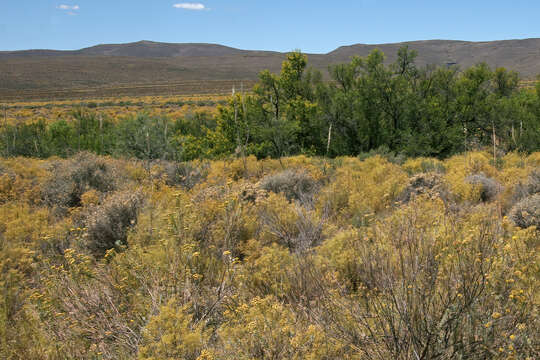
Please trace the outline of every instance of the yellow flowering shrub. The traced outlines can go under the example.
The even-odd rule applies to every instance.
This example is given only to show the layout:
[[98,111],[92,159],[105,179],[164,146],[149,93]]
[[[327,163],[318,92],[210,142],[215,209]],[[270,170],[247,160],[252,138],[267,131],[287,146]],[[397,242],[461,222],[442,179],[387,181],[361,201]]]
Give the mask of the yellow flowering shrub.
[[194,360],[198,359],[201,354],[204,347],[210,336],[210,331],[204,329],[204,324],[195,322],[192,315],[189,314],[189,305],[179,306],[173,299],[161,308],[159,314],[151,318],[148,324],[143,331],[143,343],[140,347],[138,355],[139,359],[157,360],[158,359],[179,359]]
[[479,201],[481,196],[482,190],[481,186],[469,183],[465,180],[469,176],[479,174],[490,177],[495,177],[497,170],[490,163],[491,158],[489,154],[481,152],[472,152],[461,155],[455,155],[444,162],[447,171],[445,175],[445,180],[449,183],[451,190],[458,199],[475,202]]
[[417,158],[407,159],[402,166],[403,170],[410,174],[414,174],[428,172],[433,171],[444,172],[445,170],[444,163],[440,160],[431,158],[419,157]]
[[540,152],[536,152],[531,154],[526,158],[527,165],[528,164],[532,166],[536,166],[536,167],[540,166]]
[[0,159],[0,204],[4,202],[17,200],[18,201],[25,201],[31,204],[39,204],[41,200],[39,184],[47,175],[44,165],[44,161],[24,158],[16,158],[12,159]]
[[287,249],[274,243],[270,247],[257,248],[259,244],[253,239],[247,247],[247,252],[246,265],[238,276],[238,280],[241,286],[245,286],[250,293],[264,295],[273,295],[279,298],[284,298],[291,289],[292,285],[290,279],[293,269],[293,260],[291,255]]
[[219,357],[225,359],[232,359],[245,360],[258,358],[263,359],[288,359],[295,353],[295,349],[290,346],[296,331],[294,313],[271,296],[262,298],[256,297],[247,303],[243,303],[235,308],[225,312],[225,322],[220,328],[218,334],[223,341],[220,347],[221,353]]
[[[516,359],[540,359],[540,279],[540,230],[530,225],[538,190],[536,172],[540,156],[510,153],[493,162],[491,153],[471,152],[443,160],[425,158],[409,159],[399,166],[382,157],[325,159],[302,156],[261,160],[241,156],[209,162],[137,161],[85,155],[92,161],[114,171],[114,188],[107,181],[102,187],[81,185],[74,193],[80,198],[57,211],[55,203],[43,201],[45,194],[63,194],[65,182],[53,183],[52,163],[67,174],[81,166],[72,159],[14,159],[0,161],[0,358],[57,359],[187,359],[199,360],[236,359],[415,359],[419,358]],[[136,211],[103,221],[83,221],[138,193],[144,198]],[[122,240],[95,253],[84,244],[91,238],[98,239],[119,224],[126,225],[106,238],[122,235]],[[298,197],[296,180],[307,180],[311,186]],[[411,191],[414,181],[433,191]],[[487,198],[485,186],[496,184],[494,195]],[[161,99],[145,99],[159,105]],[[440,188],[431,189],[430,181]]]
[[319,202],[321,207],[328,206],[333,214],[347,222],[362,223],[367,215],[380,212],[391,206],[406,185],[407,175],[399,166],[391,163],[379,156],[375,156],[364,161],[354,160],[346,160],[343,165],[337,169],[330,185],[323,189]]

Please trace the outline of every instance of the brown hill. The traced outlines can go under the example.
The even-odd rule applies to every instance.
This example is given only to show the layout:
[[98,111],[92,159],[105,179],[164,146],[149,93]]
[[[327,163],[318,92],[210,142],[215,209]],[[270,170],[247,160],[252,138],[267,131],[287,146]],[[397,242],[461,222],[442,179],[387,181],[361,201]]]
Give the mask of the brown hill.
[[102,44],[78,50],[49,50],[39,49],[16,51],[0,51],[0,59],[18,57],[30,57],[43,56],[47,57],[70,56],[116,56],[127,57],[150,58],[192,57],[207,57],[238,55],[249,53],[269,54],[273,52],[242,50],[217,44],[195,43],[167,43],[155,42],[143,40],[138,42],[122,44]]
[[[135,95],[222,91],[234,82],[242,81],[251,85],[261,70],[278,71],[286,54],[277,52],[241,50],[214,44],[176,44],[141,41],[135,43],[112,45],[100,45],[75,51],[36,50],[0,52],[0,101],[29,98],[83,97],[109,94]],[[353,55],[364,56],[377,47],[387,55],[387,61],[394,61],[398,49],[405,44],[418,52],[417,64],[422,65],[429,64],[442,65],[453,62],[463,69],[483,61],[494,67],[502,66],[519,72],[522,78],[531,79],[540,73],[540,39],[526,39],[486,42],[473,42],[436,40],[374,45],[356,45],[341,47],[327,54],[308,54],[311,66],[325,71],[330,64],[347,62]]]
[[240,50],[220,45],[210,44],[182,44],[162,43],[146,41],[139,41],[141,42],[116,45],[100,45],[80,50],[78,54],[83,55],[118,56],[151,58],[156,57],[201,56],[217,56],[236,55],[242,52]]
[[481,42],[475,42],[440,40],[416,41],[392,44],[372,45],[356,45],[341,47],[327,55],[338,60],[355,55],[366,56],[375,48],[381,49],[387,56],[389,61],[394,61],[399,47],[406,45],[418,52],[417,64],[422,65],[430,64],[443,65],[447,63],[455,63],[462,68],[466,68],[481,62],[487,62],[492,68],[505,67],[519,72],[523,78],[533,78],[540,73],[540,38],[532,39]]

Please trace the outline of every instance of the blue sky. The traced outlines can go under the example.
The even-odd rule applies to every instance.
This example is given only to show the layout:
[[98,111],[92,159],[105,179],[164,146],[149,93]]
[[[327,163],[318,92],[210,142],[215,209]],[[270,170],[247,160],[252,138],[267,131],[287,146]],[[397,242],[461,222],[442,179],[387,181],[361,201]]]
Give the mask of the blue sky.
[[200,42],[217,43],[240,48],[285,51],[300,49],[305,52],[324,53],[343,45],[358,43],[381,43],[428,39],[452,39],[478,41],[535,37],[540,37],[540,0],[489,1],[479,0],[352,0],[348,1],[298,0],[191,0],[187,1],[177,0],[0,0],[0,50],[14,50],[34,48],[75,49],[103,43],[120,43],[144,40],[171,42]]

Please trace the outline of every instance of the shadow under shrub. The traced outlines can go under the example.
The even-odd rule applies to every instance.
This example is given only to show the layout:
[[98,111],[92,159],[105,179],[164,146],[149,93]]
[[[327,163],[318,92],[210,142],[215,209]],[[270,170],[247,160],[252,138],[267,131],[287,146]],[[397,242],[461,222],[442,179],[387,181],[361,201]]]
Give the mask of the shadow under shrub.
[[84,247],[96,256],[103,256],[107,250],[126,244],[128,230],[136,224],[137,217],[143,201],[142,193],[138,192],[134,193],[127,191],[114,194],[105,200],[104,204],[96,207],[87,214],[82,223],[86,228],[86,233],[83,242]]
[[116,189],[116,175],[114,169],[103,159],[91,153],[85,152],[80,153],[70,160],[53,162],[50,169],[52,176],[42,187],[42,196],[46,204],[53,207],[67,208],[76,207],[81,205],[81,198],[83,194],[90,190],[94,190],[104,193],[110,192]]

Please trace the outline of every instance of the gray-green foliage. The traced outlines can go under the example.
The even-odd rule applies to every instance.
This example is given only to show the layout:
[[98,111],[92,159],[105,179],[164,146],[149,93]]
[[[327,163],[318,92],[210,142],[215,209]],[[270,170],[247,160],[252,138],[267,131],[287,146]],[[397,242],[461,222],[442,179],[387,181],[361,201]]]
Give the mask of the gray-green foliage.
[[518,184],[515,189],[514,197],[517,201],[529,195],[540,193],[540,168],[539,168],[532,171],[527,180],[527,182]]
[[519,202],[511,209],[509,218],[518,226],[522,228],[527,228],[533,226],[540,227],[540,194],[537,194],[526,197]]
[[81,205],[81,196],[86,192],[90,190],[95,190],[102,193],[106,193],[116,189],[116,170],[104,160],[91,153],[84,152],[67,161],[57,161],[52,163],[50,167],[51,177],[42,188],[42,197],[47,205],[62,208],[75,207]]
[[276,193],[282,193],[290,200],[298,200],[307,195],[308,196],[314,192],[317,186],[317,182],[307,173],[303,171],[292,170],[288,169],[279,173],[267,176],[262,179],[260,185],[262,189]]
[[152,117],[144,113],[141,113],[136,116],[127,118],[120,122],[116,130],[118,139],[115,151],[118,155],[134,157],[141,159],[175,159],[177,149],[173,146],[171,136],[173,134],[170,129],[169,118]]
[[92,253],[97,256],[101,256],[109,249],[125,245],[129,228],[135,225],[139,211],[143,201],[143,195],[139,192],[134,192],[126,191],[113,194],[101,205],[89,210],[82,223],[86,229],[82,245]]
[[157,160],[152,165],[158,167],[160,173],[159,175],[164,177],[168,186],[181,186],[189,190],[206,178],[207,172],[208,164],[202,163],[199,164],[191,162],[174,162]]
[[448,198],[448,192],[445,186],[441,175],[437,173],[421,173],[412,177],[409,181],[409,183],[398,198],[404,202],[408,202],[416,196],[420,195],[439,196],[444,198]]
[[501,186],[498,182],[493,179],[488,177],[483,174],[475,174],[467,177],[466,180],[469,184],[475,185],[480,187],[480,196],[481,200],[485,202],[493,200],[496,196],[501,190]]

